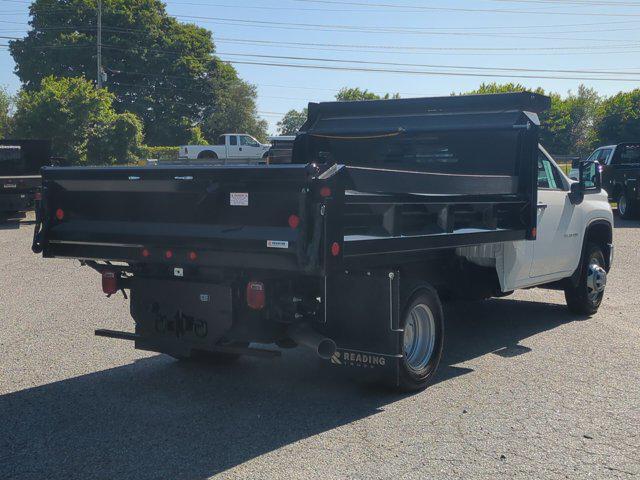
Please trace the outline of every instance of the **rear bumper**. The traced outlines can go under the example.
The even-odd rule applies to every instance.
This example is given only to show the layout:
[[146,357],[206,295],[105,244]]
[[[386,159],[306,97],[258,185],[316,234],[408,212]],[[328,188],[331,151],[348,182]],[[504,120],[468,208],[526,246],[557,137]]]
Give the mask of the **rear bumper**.
[[30,193],[26,192],[10,194],[0,193],[0,212],[17,211],[23,211],[28,210],[33,207],[33,197]]

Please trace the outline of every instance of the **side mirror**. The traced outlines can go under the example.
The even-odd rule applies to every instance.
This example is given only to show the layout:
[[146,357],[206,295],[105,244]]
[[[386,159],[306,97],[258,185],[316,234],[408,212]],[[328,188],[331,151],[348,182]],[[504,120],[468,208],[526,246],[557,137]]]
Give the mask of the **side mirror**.
[[587,194],[600,193],[602,185],[602,166],[597,162],[591,161],[580,162],[579,171],[579,184],[583,193]]
[[576,205],[582,203],[585,195],[599,193],[601,192],[602,179],[601,174],[601,167],[598,162],[590,161],[582,161],[579,166],[579,177],[578,182],[571,184],[571,189],[569,194],[569,198],[572,204]]
[[581,204],[584,200],[584,192],[579,181],[571,184],[570,188],[569,199],[573,205],[577,205]]

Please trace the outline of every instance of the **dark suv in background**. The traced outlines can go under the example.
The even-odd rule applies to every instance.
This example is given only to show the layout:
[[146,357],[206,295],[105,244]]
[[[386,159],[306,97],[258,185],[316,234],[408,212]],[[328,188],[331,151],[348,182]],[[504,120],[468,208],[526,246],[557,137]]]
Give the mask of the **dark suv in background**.
[[[603,187],[608,193],[610,200],[618,203],[618,212],[621,218],[627,219],[636,217],[640,211],[640,195],[638,191],[640,184],[640,142],[627,142],[616,145],[611,145],[599,147],[588,157],[587,161],[598,161],[602,167],[602,181]],[[571,178],[575,177],[574,169],[570,173]]]

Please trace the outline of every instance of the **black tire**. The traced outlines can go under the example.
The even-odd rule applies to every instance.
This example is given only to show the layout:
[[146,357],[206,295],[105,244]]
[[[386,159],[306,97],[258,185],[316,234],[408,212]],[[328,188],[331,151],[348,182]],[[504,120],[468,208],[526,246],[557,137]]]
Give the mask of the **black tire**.
[[[585,254],[581,262],[581,271],[579,280],[577,285],[565,288],[565,297],[569,310],[576,314],[585,315],[593,315],[598,311],[604,295],[604,287],[606,284],[606,271],[604,274],[604,283],[602,286],[602,290],[598,292],[592,288],[596,279],[602,279],[602,272],[593,271],[591,264],[596,263],[604,271],[606,265],[604,255],[601,247],[593,243],[588,243],[586,246]],[[599,277],[592,277],[595,275],[599,275]]]
[[[407,336],[411,333],[408,327],[412,313],[420,310],[430,318],[429,323],[433,329],[431,337],[433,342],[432,348],[426,350],[423,355],[415,350],[411,351],[404,345],[408,338],[403,336],[403,356],[400,367],[398,389],[402,391],[417,391],[426,388],[434,376],[436,372],[442,356],[444,336],[444,317],[441,302],[435,289],[428,285],[423,285],[413,290],[405,304],[402,320],[403,335]],[[422,358],[420,366],[415,365],[416,359]],[[421,330],[412,328],[414,334]],[[413,365],[410,363],[413,356]],[[411,323],[415,325],[416,320]],[[431,345],[430,340],[427,344]]]
[[622,192],[619,196],[617,201],[618,205],[617,211],[620,218],[627,220],[635,218],[636,214],[637,206],[634,202],[630,200],[625,192]]

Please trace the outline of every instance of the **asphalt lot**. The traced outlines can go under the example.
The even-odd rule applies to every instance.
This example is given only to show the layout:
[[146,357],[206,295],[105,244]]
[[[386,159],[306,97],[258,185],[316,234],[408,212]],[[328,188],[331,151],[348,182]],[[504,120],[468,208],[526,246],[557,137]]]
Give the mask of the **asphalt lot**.
[[179,363],[166,356],[135,351],[128,342],[93,337],[94,328],[132,329],[127,302],[120,296],[108,299],[102,294],[98,274],[71,261],[42,259],[30,252],[32,226],[27,223],[0,226],[0,479],[202,479],[218,474],[221,478],[356,479],[635,478],[640,477],[640,254],[640,222],[619,222],[615,231],[616,259],[601,312],[589,320],[574,317],[565,308],[562,293],[542,290],[523,291],[505,299],[447,306],[446,354],[436,384],[419,394],[400,396],[374,390],[324,366],[304,351],[288,351],[279,359],[244,358],[234,366],[222,367]]

